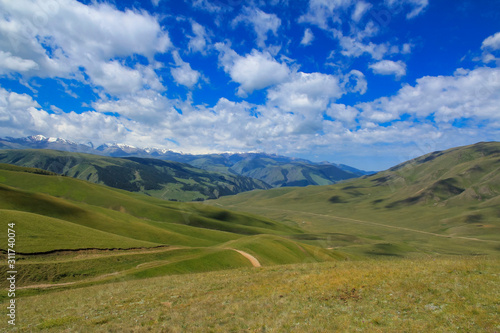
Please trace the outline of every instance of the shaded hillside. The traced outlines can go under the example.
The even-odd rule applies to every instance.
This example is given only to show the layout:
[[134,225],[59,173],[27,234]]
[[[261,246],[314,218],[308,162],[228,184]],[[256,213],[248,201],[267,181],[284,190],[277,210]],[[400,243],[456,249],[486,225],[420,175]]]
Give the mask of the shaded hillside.
[[361,174],[345,171],[334,165],[330,164],[319,164],[321,165],[308,164],[301,162],[281,164],[270,158],[261,157],[250,159],[246,159],[237,163],[229,169],[235,173],[262,180],[274,187],[297,186],[320,185],[329,185],[344,180],[361,176]]
[[21,166],[38,168],[63,175],[134,192],[140,192],[163,199],[178,200],[202,200],[257,189],[266,189],[270,187],[261,181],[242,176],[217,173],[198,169],[186,164],[155,159],[131,158],[115,158],[86,154],[46,150],[37,150],[26,149],[22,150],[0,150],[0,163],[6,163]]
[[261,180],[274,187],[280,187],[297,186],[301,187],[311,185],[329,185],[343,180],[360,177],[367,173],[347,166],[328,163],[315,163],[301,159],[295,159],[276,155],[258,154],[212,154],[214,155],[186,156],[182,157],[186,162],[192,165],[203,169],[242,175]]

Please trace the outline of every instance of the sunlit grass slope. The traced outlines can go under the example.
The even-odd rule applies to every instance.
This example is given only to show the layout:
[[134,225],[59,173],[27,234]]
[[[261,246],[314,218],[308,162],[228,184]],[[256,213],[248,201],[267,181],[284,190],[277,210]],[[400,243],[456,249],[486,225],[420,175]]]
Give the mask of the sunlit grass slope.
[[[499,261],[482,257],[443,257],[427,260],[388,260],[342,261],[329,263],[285,265],[259,268],[247,268],[206,273],[152,278],[53,292],[36,296],[19,298],[16,303],[21,314],[15,327],[20,331],[67,332],[73,331],[92,332],[342,332],[495,332],[499,329],[498,323],[500,291]],[[7,329],[7,320],[0,322],[0,330]],[[0,306],[7,307],[4,301]]]
[[[50,173],[37,169],[15,167],[10,165],[0,165],[0,219],[5,229],[9,223],[15,223],[18,276],[18,286],[28,286],[27,291],[20,291],[21,295],[30,294],[37,285],[67,283],[71,287],[100,283],[108,283],[116,280],[133,279],[171,274],[180,274],[252,266],[248,258],[235,250],[242,244],[254,244],[258,247],[250,247],[253,254],[263,260],[262,265],[269,265],[299,262],[303,260],[319,261],[330,260],[343,257],[319,248],[304,246],[284,237],[301,234],[301,230],[250,214],[233,212],[220,208],[201,204],[170,202]],[[7,238],[2,238],[0,248],[4,253],[0,257],[6,258]],[[231,242],[248,237],[249,241],[230,247]],[[284,246],[296,250],[284,255]],[[269,237],[257,238],[249,235],[264,235]],[[1,285],[6,285],[6,280],[2,279]]]

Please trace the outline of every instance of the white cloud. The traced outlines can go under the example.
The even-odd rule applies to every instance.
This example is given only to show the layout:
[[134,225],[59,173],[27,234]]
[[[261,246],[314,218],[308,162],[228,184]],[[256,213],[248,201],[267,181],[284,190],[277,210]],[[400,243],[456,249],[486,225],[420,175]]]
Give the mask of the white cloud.
[[174,59],[176,67],[171,68],[171,73],[176,83],[183,85],[189,88],[193,88],[197,84],[199,80],[201,75],[198,71],[192,69],[189,63],[184,62],[179,55],[177,51],[172,52]]
[[469,118],[475,121],[500,119],[500,112],[497,111],[500,104],[500,69],[484,67],[469,71],[457,70],[453,76],[425,77],[418,79],[415,86],[406,85],[393,97],[384,97],[369,103],[363,103],[356,106],[362,110],[362,118],[378,122],[385,122],[398,119],[403,114],[409,114],[422,119],[432,115],[437,123],[451,122],[457,119],[464,119]]
[[482,44],[481,48],[484,50],[484,49],[493,50],[499,50],[500,48],[500,32],[498,32],[491,36],[490,36],[483,41]]
[[356,2],[356,5],[351,17],[352,17],[352,21],[353,20],[356,22],[360,21],[361,19],[369,9],[373,7],[372,5],[363,1],[358,1],[360,2]]
[[194,21],[191,22],[191,23],[194,36],[190,37],[190,39],[188,45],[189,50],[193,52],[198,52],[205,53],[207,46],[207,42],[209,42],[209,37],[205,28],[205,27]]
[[97,111],[103,113],[117,113],[121,116],[141,124],[145,124],[148,126],[163,126],[169,123],[179,121],[179,115],[174,106],[176,102],[168,99],[164,96],[154,91],[142,91],[136,94],[125,96],[118,100],[99,100],[91,105]]
[[311,44],[314,38],[314,34],[312,33],[311,29],[307,28],[304,32],[304,35],[300,43],[302,45],[306,46]]
[[342,48],[341,54],[348,57],[359,57],[366,53],[370,54],[373,59],[380,60],[389,52],[389,48],[388,44],[377,44],[370,42],[366,44],[359,40],[355,38],[346,36],[339,36],[339,41]]
[[351,106],[347,106],[343,104],[332,104],[326,111],[327,115],[334,119],[334,120],[338,120],[349,124],[355,123],[355,120],[359,113],[359,111],[355,108]]
[[119,94],[132,93],[139,91],[142,87],[142,79],[139,71],[131,69],[123,65],[116,61],[112,61],[107,63],[100,63],[88,69],[88,73],[92,80],[95,84],[104,88],[108,92],[115,95]]
[[6,52],[0,51],[0,74],[6,74],[20,72],[24,72],[32,70],[36,70],[39,67],[37,63],[30,59],[23,59],[17,56],[13,56],[10,52]]
[[287,65],[276,61],[268,52],[261,52],[254,50],[249,54],[244,57],[240,56],[226,45],[220,43],[215,46],[220,52],[220,56],[219,60],[222,65],[233,81],[240,84],[238,91],[239,96],[244,96],[248,93],[252,93],[254,90],[258,90],[283,82],[289,78],[290,70]]
[[362,95],[366,93],[367,89],[367,82],[364,74],[361,72],[357,70],[351,70],[349,73],[344,76],[344,86],[348,92],[359,93]]
[[344,90],[341,85],[339,78],[335,76],[321,73],[310,73],[296,72],[292,77],[290,81],[283,83],[268,91],[268,103],[281,109],[287,112],[299,113],[307,117],[314,117],[326,110],[330,102],[339,98],[344,94]]
[[98,141],[101,139],[108,140],[113,139],[118,140],[125,139],[127,132],[125,126],[118,121],[115,117],[106,116],[92,111],[77,114],[73,112],[65,113],[50,114],[42,109],[40,105],[29,96],[25,94],[18,94],[14,92],[10,92],[0,87],[0,130],[3,136],[22,137],[37,134],[43,134],[47,136],[56,136],[81,141],[87,141],[91,139]]
[[158,6],[161,0],[151,0],[152,4],[156,7]]
[[371,68],[375,74],[388,75],[393,75],[397,77],[395,78],[400,78],[406,75],[406,64],[401,61],[382,60],[376,63],[370,64],[368,68]]
[[256,42],[259,47],[263,48],[266,46],[265,43],[268,37],[268,33],[271,32],[277,37],[277,31],[281,24],[281,20],[274,14],[268,14],[257,8],[244,7],[241,14],[236,17],[232,22],[233,27],[237,26],[240,22],[252,26],[257,36]]
[[[0,3],[0,11],[4,13],[0,18],[0,49],[14,59],[23,59],[26,70],[22,74],[27,77],[47,77],[74,78],[84,81],[84,77],[79,70],[83,68],[93,82],[104,87],[111,86],[110,94],[121,89],[115,85],[108,85],[106,75],[120,72],[130,78],[135,75],[134,69],[127,70],[118,66],[116,62],[109,60],[137,55],[143,55],[153,62],[154,54],[166,52],[171,45],[168,35],[161,27],[156,18],[145,12],[139,12],[130,10],[120,11],[105,3],[93,3],[89,6],[73,0],[63,0],[55,1],[35,0],[31,2],[17,1],[4,1]],[[136,77],[132,77],[133,81],[137,81]]]

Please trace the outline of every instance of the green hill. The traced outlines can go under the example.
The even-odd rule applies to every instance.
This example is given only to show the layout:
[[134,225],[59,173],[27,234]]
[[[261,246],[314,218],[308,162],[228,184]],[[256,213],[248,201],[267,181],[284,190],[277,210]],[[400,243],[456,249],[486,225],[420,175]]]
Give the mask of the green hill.
[[[249,238],[249,244],[259,239],[251,235],[266,235],[273,240],[260,249],[252,250],[252,255],[263,260],[262,265],[290,263],[308,259],[315,261],[335,260],[344,257],[334,252],[299,244],[289,237],[303,232],[299,229],[285,225],[266,218],[246,213],[239,213],[199,203],[170,202],[138,193],[133,193],[68,177],[38,169],[0,164],[0,219],[6,231],[9,223],[15,224],[16,238],[16,251],[18,256],[19,286],[27,286],[48,283],[69,283],[73,285],[81,285],[108,282],[114,279],[131,279],[170,274],[186,273],[252,266],[248,258],[237,252],[238,246],[231,247],[231,241]],[[6,257],[7,239],[3,238],[0,242],[1,258]],[[283,244],[295,250],[283,256]],[[275,253],[271,259],[268,253]],[[308,249],[303,253],[304,246]]]
[[141,192],[158,198],[183,201],[200,200],[234,194],[255,189],[268,189],[268,185],[261,181],[242,176],[224,174],[202,170],[182,163],[132,157],[124,158],[103,157],[95,155],[48,150],[24,149],[26,150],[0,150],[0,163],[43,169],[54,173],[134,192]]
[[404,163],[374,175],[330,186],[299,188],[286,188],[244,193],[214,201],[217,205],[242,211],[251,211],[306,230],[299,238],[312,244],[345,249],[361,255],[393,255],[404,256],[414,253],[497,253],[500,249],[500,163],[500,142],[489,142],[432,153]]

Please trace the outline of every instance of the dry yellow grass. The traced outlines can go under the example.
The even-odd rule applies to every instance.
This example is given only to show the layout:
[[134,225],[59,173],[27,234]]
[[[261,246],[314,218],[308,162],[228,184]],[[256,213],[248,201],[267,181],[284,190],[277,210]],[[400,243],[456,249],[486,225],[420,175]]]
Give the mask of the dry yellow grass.
[[[444,258],[379,260],[286,265],[144,279],[55,292],[18,299],[18,332],[28,332],[41,330],[55,332],[337,332],[499,332],[500,325],[500,264],[498,260],[479,257],[452,257]],[[6,320],[0,324],[0,329],[6,329]]]

